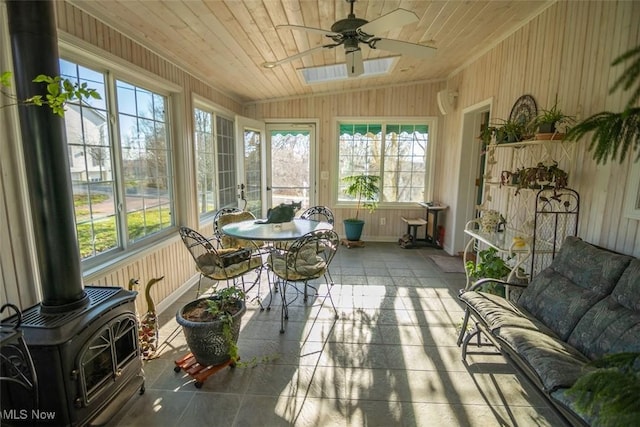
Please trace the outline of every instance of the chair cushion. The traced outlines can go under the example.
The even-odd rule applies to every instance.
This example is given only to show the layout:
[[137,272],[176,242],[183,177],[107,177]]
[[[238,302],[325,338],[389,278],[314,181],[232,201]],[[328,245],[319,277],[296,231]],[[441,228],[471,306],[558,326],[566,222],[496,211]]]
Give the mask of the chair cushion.
[[568,342],[592,359],[597,359],[607,354],[623,352],[640,352],[640,259],[635,259],[628,266],[610,296],[599,302],[586,312],[569,337]]
[[[261,241],[251,241],[237,238],[223,234],[221,237],[221,244],[223,248],[249,248],[253,249],[261,246],[265,243]],[[238,212],[234,212],[221,215],[218,219],[218,226],[221,230],[222,227],[231,223],[255,219],[254,215],[250,212],[246,211],[242,211]]]
[[628,256],[612,253],[595,247],[575,237],[567,237],[560,250],[550,266],[535,277],[523,292],[517,302],[557,334],[561,339],[566,340],[578,322],[591,307],[610,293],[632,258]]
[[327,265],[324,259],[312,248],[303,248],[300,252],[296,253],[285,251],[272,252],[268,259],[268,264],[274,273],[285,280],[296,281],[310,280],[321,276],[326,272]]
[[533,329],[542,330],[550,334],[555,335],[553,332],[524,309],[519,307],[512,302],[500,296],[483,292],[467,291],[460,295],[460,299],[466,303],[471,310],[478,314],[478,317],[484,319],[489,331],[494,332],[504,326],[516,326]]
[[[224,266],[220,257],[212,253],[207,253],[198,257],[197,264],[199,271],[204,275],[215,280],[227,280],[241,275],[260,266],[262,262],[261,258],[256,256],[242,261]],[[238,250],[231,250],[230,252],[236,251]]]
[[554,335],[549,335],[548,331],[516,326],[506,326],[499,329],[495,335],[497,339],[510,348],[512,352],[516,353],[537,376],[540,383],[546,391],[550,392],[560,387],[570,387],[583,374],[582,368],[589,360],[577,350]]

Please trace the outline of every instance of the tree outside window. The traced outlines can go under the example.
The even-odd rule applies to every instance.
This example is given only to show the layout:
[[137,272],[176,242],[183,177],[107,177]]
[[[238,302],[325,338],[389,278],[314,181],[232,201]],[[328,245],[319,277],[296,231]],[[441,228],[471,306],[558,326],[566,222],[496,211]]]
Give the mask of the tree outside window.
[[341,181],[343,177],[362,173],[381,176],[381,187],[380,203],[413,203],[425,200],[428,178],[431,173],[428,167],[429,145],[429,125],[422,123],[395,123],[391,122],[363,123],[352,123],[340,122],[339,127],[339,181],[338,201],[350,201],[343,191],[346,184]]

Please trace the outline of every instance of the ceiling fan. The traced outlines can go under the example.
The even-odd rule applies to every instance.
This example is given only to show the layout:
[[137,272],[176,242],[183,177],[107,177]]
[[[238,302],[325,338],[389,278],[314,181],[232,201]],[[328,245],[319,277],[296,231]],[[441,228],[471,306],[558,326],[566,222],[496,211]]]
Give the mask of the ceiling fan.
[[374,35],[394,28],[404,26],[419,20],[415,13],[404,9],[397,9],[370,22],[364,19],[357,18],[354,13],[354,4],[356,0],[346,0],[350,5],[350,12],[347,18],[338,21],[333,24],[330,31],[318,28],[295,25],[280,25],[275,28],[284,29],[299,30],[321,34],[332,40],[332,43],[319,46],[299,53],[278,61],[263,63],[264,68],[273,68],[280,65],[314,53],[323,49],[330,49],[340,46],[344,46],[349,77],[356,77],[364,73],[364,66],[360,44],[365,44],[372,49],[378,49],[403,54],[420,58],[427,58],[434,54],[436,49],[432,47],[398,40],[381,38]]

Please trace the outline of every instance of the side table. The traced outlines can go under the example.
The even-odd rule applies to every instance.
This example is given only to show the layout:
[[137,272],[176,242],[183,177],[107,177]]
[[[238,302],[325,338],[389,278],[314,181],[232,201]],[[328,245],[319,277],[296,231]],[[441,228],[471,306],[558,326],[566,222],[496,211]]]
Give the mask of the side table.
[[443,244],[439,236],[439,231],[438,227],[439,219],[439,214],[449,208],[447,207],[449,206],[436,203],[431,203],[419,202],[418,204],[426,210],[425,215],[426,224],[424,241],[436,247],[441,248]]

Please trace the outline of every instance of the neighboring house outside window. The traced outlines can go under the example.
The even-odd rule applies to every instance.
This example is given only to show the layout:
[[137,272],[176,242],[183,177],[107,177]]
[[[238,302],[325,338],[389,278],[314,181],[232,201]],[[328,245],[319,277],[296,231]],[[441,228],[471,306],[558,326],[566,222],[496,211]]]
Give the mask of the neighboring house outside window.
[[[171,157],[170,124],[168,120],[168,97],[164,95],[109,76],[106,72],[97,71],[66,60],[60,60],[61,76],[74,82],[85,83],[101,95],[101,100],[89,99],[80,103],[67,103],[65,121],[74,198],[76,229],[82,261],[96,264],[107,257],[132,249],[137,243],[175,226],[173,192],[174,181]],[[115,92],[115,99],[109,96]]]
[[237,203],[236,196],[236,162],[234,142],[234,121],[217,112],[202,107],[194,109],[195,140],[195,150],[197,174],[197,185],[198,211],[201,219],[212,214],[217,210],[223,207],[233,206]]
[[433,119],[425,119],[418,122],[394,121],[371,121],[367,122],[343,121],[338,122],[339,139],[338,152],[339,173],[338,182],[338,203],[352,201],[342,192],[346,184],[342,181],[343,177],[363,173],[381,176],[380,187],[382,193],[379,197],[380,206],[409,203],[413,204],[430,199],[430,191],[433,172],[430,162],[430,153],[433,149],[430,134],[433,123]]

